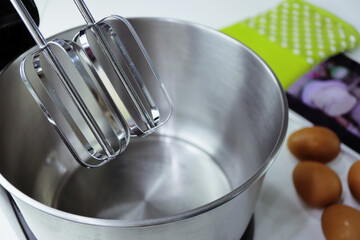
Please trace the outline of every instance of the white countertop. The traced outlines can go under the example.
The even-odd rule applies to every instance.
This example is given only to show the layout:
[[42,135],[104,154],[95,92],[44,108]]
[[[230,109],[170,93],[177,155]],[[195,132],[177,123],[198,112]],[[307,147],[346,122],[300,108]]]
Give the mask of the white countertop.
[[[255,240],[278,240],[323,239],[320,222],[321,211],[308,209],[302,205],[297,197],[291,181],[291,174],[296,161],[284,146],[278,158],[267,174],[264,183],[255,212]],[[211,0],[184,0],[180,1],[170,0],[154,0],[150,1],[140,0],[125,1],[109,0],[87,0],[86,3],[96,19],[102,18],[111,14],[117,14],[126,17],[148,16],[157,17],[167,17],[181,19],[202,24],[217,29],[230,25],[249,16],[253,16],[278,4],[281,0]],[[71,0],[64,1],[46,0],[35,0],[40,14],[40,29],[46,37],[50,36],[70,28],[84,23]],[[360,0],[345,0],[340,2],[335,0],[311,0],[310,2],[323,8],[337,15],[354,26],[360,33],[360,16],[358,12],[360,8]],[[8,210],[9,206],[4,199],[0,198],[0,239],[25,239],[21,234],[21,229],[15,225],[16,220],[10,216]],[[340,157],[330,166],[337,170],[341,178],[345,178],[345,173],[352,161],[358,156],[350,151],[344,146],[344,150]],[[309,123],[300,119],[295,115],[291,114],[288,134]],[[345,189],[343,199],[344,203],[358,207],[360,206],[347,196]],[[360,58],[360,50],[357,54]]]

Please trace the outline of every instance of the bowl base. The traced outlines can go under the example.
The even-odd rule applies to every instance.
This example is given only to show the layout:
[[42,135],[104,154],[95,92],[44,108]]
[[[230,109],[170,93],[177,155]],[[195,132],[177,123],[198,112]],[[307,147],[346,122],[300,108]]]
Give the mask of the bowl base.
[[94,169],[79,168],[71,174],[64,184],[53,203],[53,207],[67,212],[85,216],[106,219],[139,220],[167,217],[188,211],[206,204],[219,198],[231,191],[229,182],[221,169],[209,154],[190,143],[177,138],[155,135],[144,138],[137,138],[133,139],[125,152],[108,164],[100,168]]

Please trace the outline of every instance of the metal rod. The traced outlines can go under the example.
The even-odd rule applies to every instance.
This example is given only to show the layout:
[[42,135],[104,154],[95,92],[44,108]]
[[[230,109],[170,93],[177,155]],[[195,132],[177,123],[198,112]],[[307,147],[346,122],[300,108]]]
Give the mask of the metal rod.
[[83,0],[74,0],[74,2],[78,8],[80,12],[85,20],[87,24],[94,24],[95,22],[95,20],[91,14],[91,13],[87,7]]
[[10,0],[12,4],[24,23],[30,33],[37,44],[40,48],[44,48],[47,44],[46,40],[41,33],[35,22],[28,11],[24,5],[21,0]]

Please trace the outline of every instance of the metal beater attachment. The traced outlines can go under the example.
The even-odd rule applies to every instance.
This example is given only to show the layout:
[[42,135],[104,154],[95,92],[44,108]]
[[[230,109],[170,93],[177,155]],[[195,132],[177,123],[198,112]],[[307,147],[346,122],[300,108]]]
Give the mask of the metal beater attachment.
[[26,56],[21,64],[20,73],[23,80],[28,89],[47,118],[54,127],[76,160],[82,165],[88,167],[98,167],[113,159],[126,149],[131,136],[146,136],[162,125],[170,118],[172,110],[172,104],[164,86],[160,80],[144,47],[132,26],[126,19],[118,16],[111,16],[96,22],[82,0],[74,1],[87,23],[86,27],[77,34],[73,40],[57,39],[47,42],[43,36],[20,0],[10,0],[36,42],[40,49]]

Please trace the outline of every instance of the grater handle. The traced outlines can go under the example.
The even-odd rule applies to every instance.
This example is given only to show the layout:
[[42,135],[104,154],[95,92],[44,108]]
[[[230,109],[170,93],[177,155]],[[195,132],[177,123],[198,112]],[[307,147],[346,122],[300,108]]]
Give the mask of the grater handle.
[[25,6],[22,2],[21,0],[10,0],[10,1],[21,18],[23,22],[27,28],[29,32],[30,33],[37,44],[41,49],[47,46],[47,42],[43,35],[41,33],[35,22],[28,11]]

